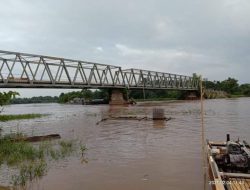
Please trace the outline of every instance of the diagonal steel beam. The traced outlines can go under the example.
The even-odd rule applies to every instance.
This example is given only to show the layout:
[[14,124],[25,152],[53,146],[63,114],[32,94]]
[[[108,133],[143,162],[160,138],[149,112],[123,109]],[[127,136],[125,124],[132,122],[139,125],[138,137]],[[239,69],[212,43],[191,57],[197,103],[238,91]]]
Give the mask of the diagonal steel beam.
[[[57,57],[39,55],[5,51],[0,50],[0,80],[0,87],[21,87],[25,88],[32,87],[37,88],[47,86],[45,87],[58,88],[122,88],[153,89],[165,89],[188,90],[198,90],[199,85],[197,77],[191,77],[182,75],[160,72],[137,69],[132,69],[122,70],[121,67],[106,64],[102,64],[91,62],[68,59]],[[30,83],[20,80],[20,77],[26,76]],[[61,78],[66,74],[66,80]],[[79,74],[81,79],[79,81],[78,79]],[[11,82],[9,80],[11,76]]]

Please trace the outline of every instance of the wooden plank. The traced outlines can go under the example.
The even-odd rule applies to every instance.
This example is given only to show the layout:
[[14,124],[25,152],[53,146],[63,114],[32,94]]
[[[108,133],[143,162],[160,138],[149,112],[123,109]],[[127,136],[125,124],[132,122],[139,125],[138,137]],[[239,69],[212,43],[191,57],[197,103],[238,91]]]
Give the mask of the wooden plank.
[[250,179],[250,174],[240,173],[234,173],[220,172],[220,175],[230,177],[241,178],[245,178]]
[[218,169],[218,167],[212,156],[209,156],[208,161],[209,159],[209,164],[212,171],[212,175],[214,183],[215,190],[225,190],[222,179],[221,178],[220,173]]
[[228,181],[230,183],[227,183],[229,188],[232,190],[249,190],[250,186],[250,181],[249,179],[245,180],[247,179],[235,178],[229,178]]

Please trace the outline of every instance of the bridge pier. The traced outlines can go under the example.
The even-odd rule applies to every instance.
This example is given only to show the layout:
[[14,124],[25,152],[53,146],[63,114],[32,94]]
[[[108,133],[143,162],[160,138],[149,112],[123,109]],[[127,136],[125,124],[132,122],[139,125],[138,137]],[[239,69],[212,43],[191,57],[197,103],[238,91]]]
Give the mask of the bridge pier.
[[199,99],[198,91],[188,91],[185,96],[185,99],[188,100],[195,100]]
[[124,98],[123,93],[123,89],[113,89],[112,88],[111,93],[109,104],[112,105],[123,105],[128,103]]

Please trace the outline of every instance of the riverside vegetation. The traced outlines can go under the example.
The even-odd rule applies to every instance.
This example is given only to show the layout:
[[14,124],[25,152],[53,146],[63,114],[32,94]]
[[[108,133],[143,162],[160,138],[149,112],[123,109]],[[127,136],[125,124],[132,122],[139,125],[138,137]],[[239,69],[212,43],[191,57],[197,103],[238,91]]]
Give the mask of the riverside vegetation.
[[76,140],[63,140],[45,141],[38,143],[33,143],[23,140],[27,138],[24,134],[19,132],[2,135],[0,129],[0,167],[4,165],[15,170],[15,174],[11,174],[11,179],[9,179],[9,183],[13,186],[10,188],[15,190],[22,189],[32,189],[33,183],[38,181],[42,176],[46,175],[48,170],[48,166],[51,161],[58,161],[59,159],[63,159],[75,152],[79,152],[79,154],[83,159],[84,154],[87,149],[86,146]]
[[[228,79],[221,81],[203,81],[203,85],[206,89],[205,97],[209,99],[220,98],[240,97],[244,97],[250,96],[250,84],[239,84],[237,79],[231,78],[229,77]],[[187,92],[183,91],[167,90],[146,90],[144,95],[142,90],[131,89],[129,90],[124,89],[123,92],[125,100],[128,96],[131,99],[139,100],[143,100],[145,98],[148,100],[168,100],[185,99]],[[76,98],[83,98],[89,100],[99,98],[105,99],[109,99],[110,92],[107,90],[99,90],[93,91],[84,89],[86,90],[76,92],[62,93],[59,97],[59,103],[66,103]],[[194,73],[194,77],[198,77],[195,75]]]
[[0,166],[5,163],[9,167],[15,168],[17,171],[17,173],[12,175],[10,181],[14,188],[15,189],[29,189],[33,181],[38,179],[45,175],[48,169],[47,163],[52,160],[56,160],[64,158],[69,155],[74,151],[76,147],[76,143],[73,141],[60,141],[56,142],[48,141],[37,144],[32,144],[28,142],[16,140],[24,137],[23,133],[13,133],[6,135],[0,137]]
[[19,114],[17,115],[0,115],[0,121],[3,122],[13,120],[29,119],[39,118],[45,116],[45,114]]
[[[250,84],[246,83],[247,84],[239,84],[237,79],[231,78],[229,77],[228,79],[221,81],[204,81],[204,85],[206,89],[207,89],[211,92],[218,92],[218,94],[217,96],[223,96],[223,94],[227,96],[228,97],[249,97],[250,95]],[[212,96],[214,97],[216,98],[216,94]]]
[[27,114],[11,115],[5,115],[1,114],[4,110],[4,105],[11,103],[12,100],[16,98],[15,97],[19,95],[19,93],[12,91],[8,91],[10,92],[0,92],[0,105],[1,109],[0,114],[0,122],[3,122],[12,120],[29,119],[37,118],[45,116],[43,115],[45,114]]
[[[80,143],[79,147],[77,145],[77,141],[62,141],[64,140],[56,141],[47,141],[33,144],[29,142],[23,140],[26,136],[22,133],[19,132],[2,135],[2,127],[0,127],[0,167],[4,165],[15,170],[15,173],[11,175],[11,179],[9,179],[12,185],[11,189],[32,189],[33,182],[38,180],[45,175],[48,170],[48,164],[50,161],[62,159],[76,151],[79,148],[83,158],[84,152],[88,149]],[[6,121],[18,119],[30,119],[44,116],[41,114],[32,114],[10,115],[0,115],[0,121]],[[18,93],[10,91],[8,92],[0,93],[0,105],[3,112],[3,106],[9,103]],[[6,189],[4,188],[0,186],[0,189]]]
[[[237,79],[231,78],[229,78],[222,81],[204,81],[203,84],[206,89],[205,97],[209,99],[220,98],[241,97],[245,97],[250,96],[250,84],[246,83],[247,84],[239,84]],[[26,103],[50,103],[54,102],[61,103],[65,103],[69,102],[75,98],[82,98],[86,100],[101,99],[106,100],[106,101],[110,99],[110,90],[106,89],[95,90],[95,91],[85,89],[81,91],[75,91],[67,93],[61,93],[59,97],[50,97],[48,96],[44,97],[20,98],[14,98],[9,102],[13,104]],[[144,90],[144,95],[142,90],[131,89],[129,90],[123,89],[124,99],[130,98],[128,99],[133,99],[137,101],[146,99],[147,100],[172,100],[185,99],[187,93],[182,91],[168,90]],[[196,77],[195,73],[193,77]]]

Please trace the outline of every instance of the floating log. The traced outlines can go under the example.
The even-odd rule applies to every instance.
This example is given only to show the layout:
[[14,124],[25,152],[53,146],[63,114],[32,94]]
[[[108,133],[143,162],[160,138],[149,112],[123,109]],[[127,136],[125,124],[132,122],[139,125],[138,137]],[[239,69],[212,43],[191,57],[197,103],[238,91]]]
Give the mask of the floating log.
[[49,134],[51,135],[38,136],[26,137],[16,138],[18,139],[13,139],[13,141],[17,142],[21,141],[30,142],[36,142],[45,141],[59,139],[62,137],[58,134]]

